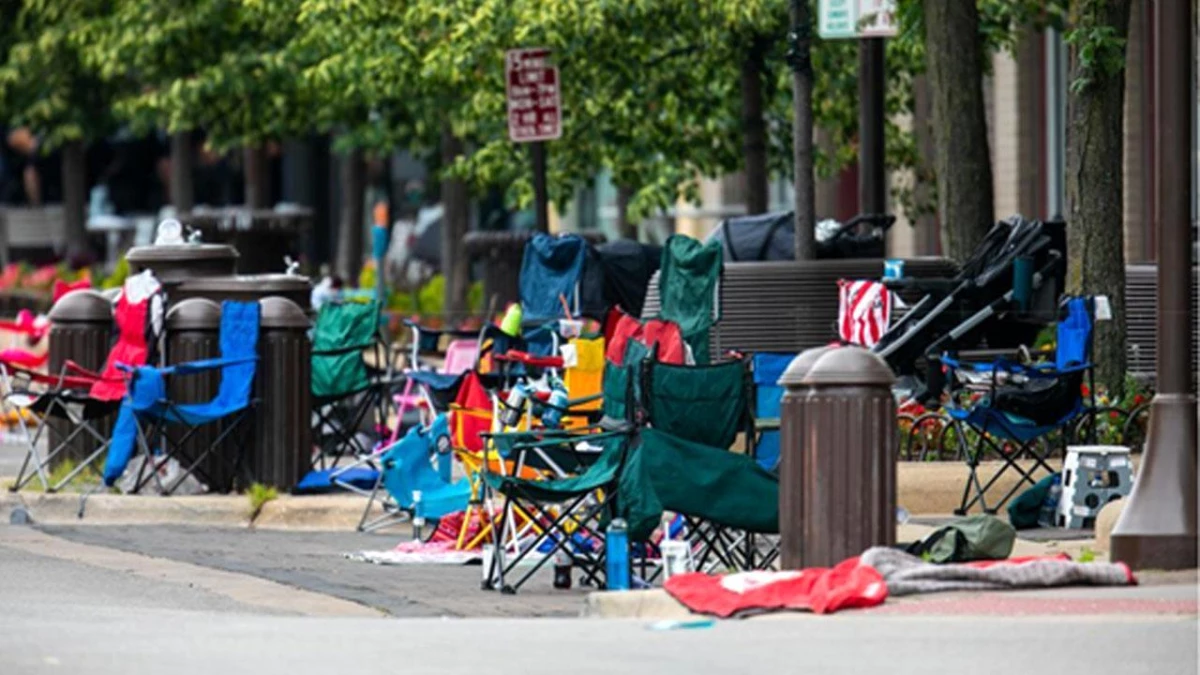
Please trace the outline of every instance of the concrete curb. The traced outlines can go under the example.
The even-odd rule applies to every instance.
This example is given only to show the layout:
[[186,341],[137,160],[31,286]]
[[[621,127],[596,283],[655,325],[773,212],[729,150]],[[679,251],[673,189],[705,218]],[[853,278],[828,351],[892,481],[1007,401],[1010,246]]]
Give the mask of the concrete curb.
[[[68,493],[0,492],[0,520],[7,521],[11,512],[18,507],[23,508],[35,522],[40,524],[131,525],[173,524],[301,531],[355,531],[367,502],[364,497],[351,494],[308,496],[281,495],[263,506],[255,519],[251,523],[249,499],[244,495],[152,496],[97,494],[88,498],[83,519],[78,518],[79,495]],[[377,507],[371,514],[375,518],[382,513]]]
[[[96,494],[88,499],[86,512],[82,522],[77,516],[79,496],[75,494],[11,493],[3,491],[0,495],[0,517],[18,506],[24,507],[37,522],[129,525],[171,523],[241,527],[249,526],[249,501],[244,495],[210,495],[169,497]],[[293,530],[353,530],[359,522],[366,500],[361,496],[350,494],[311,496],[293,496],[284,494],[264,505],[253,524],[255,528]],[[961,462],[900,462],[898,466],[898,503],[913,514],[949,514],[959,505],[967,473],[967,467]],[[996,485],[997,495],[1015,483],[1017,475],[1013,472]],[[982,463],[980,470],[985,479],[998,468],[999,463]]]

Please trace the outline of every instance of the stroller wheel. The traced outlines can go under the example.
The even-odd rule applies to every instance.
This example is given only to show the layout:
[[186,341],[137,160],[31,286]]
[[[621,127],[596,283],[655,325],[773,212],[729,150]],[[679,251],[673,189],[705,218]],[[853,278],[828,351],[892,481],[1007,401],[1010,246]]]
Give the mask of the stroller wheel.
[[516,589],[510,585],[506,585],[501,588],[501,593],[504,595],[516,595]]

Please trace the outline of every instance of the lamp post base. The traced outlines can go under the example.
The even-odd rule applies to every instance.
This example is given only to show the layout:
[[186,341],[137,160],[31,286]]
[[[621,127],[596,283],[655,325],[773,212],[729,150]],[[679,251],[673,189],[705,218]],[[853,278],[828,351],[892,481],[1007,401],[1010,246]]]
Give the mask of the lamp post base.
[[1187,394],[1158,394],[1152,401],[1146,447],[1141,468],[1132,493],[1113,532],[1110,559],[1128,564],[1132,569],[1188,569],[1197,567],[1197,398]]

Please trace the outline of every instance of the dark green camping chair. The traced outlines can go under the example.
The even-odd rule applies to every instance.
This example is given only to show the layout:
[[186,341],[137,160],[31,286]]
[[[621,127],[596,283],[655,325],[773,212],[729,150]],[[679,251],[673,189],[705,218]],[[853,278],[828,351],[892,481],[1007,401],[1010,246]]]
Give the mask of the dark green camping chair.
[[672,321],[679,325],[684,341],[691,348],[696,364],[710,363],[710,331],[720,318],[720,298],[723,257],[721,244],[715,240],[705,244],[685,235],[671,235],[663,249],[659,282],[660,304],[659,318]]
[[[650,479],[660,486],[656,489],[666,509],[681,514],[698,548],[694,554],[699,569],[716,566],[739,570],[768,568],[778,557],[778,539],[767,535],[778,533],[777,478],[759,467],[754,460],[756,433],[751,394],[753,390],[749,360],[740,359],[702,366],[682,366],[649,361],[645,366],[644,401],[648,424],[655,433],[643,436]],[[740,434],[743,441],[743,453],[730,452]],[[670,475],[677,479],[659,481],[656,477]],[[723,484],[718,488],[712,475],[719,476]],[[681,485],[692,486],[687,490],[677,489]]]
[[336,467],[340,458],[368,455],[385,429],[392,385],[388,371],[372,364],[387,364],[386,344],[380,329],[380,315],[378,302],[348,302],[321,306],[314,328],[311,361],[311,392],[313,400],[313,440],[316,452],[313,469],[320,470]]
[[[748,428],[748,372],[743,361],[700,367],[671,366],[632,358],[627,354],[624,366],[606,365],[604,388],[604,412],[610,424],[623,415],[625,422],[600,435],[584,436],[555,432],[493,435],[507,458],[537,448],[569,453],[581,439],[599,447],[597,458],[577,474],[560,480],[540,481],[492,474],[484,476],[492,492],[507,498],[500,533],[516,518],[538,524],[539,535],[510,560],[498,545],[485,587],[513,593],[559,550],[567,550],[586,582],[603,583],[603,528],[608,518],[619,515],[627,520],[633,549],[629,555],[644,582],[651,583],[658,572],[647,573],[648,541],[667,510],[684,516],[699,564],[744,569],[767,567],[777,556],[777,544],[759,536],[778,532],[778,483],[776,477],[759,467],[750,455],[727,451],[743,428]],[[522,560],[549,545],[546,557],[512,584],[508,576]]]

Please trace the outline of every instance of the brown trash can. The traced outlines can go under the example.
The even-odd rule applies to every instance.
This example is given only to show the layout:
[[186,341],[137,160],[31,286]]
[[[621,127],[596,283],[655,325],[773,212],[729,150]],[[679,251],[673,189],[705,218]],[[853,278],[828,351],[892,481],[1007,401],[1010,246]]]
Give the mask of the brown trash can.
[[[166,315],[167,341],[167,365],[220,357],[219,330],[221,315],[220,305],[210,300],[195,298],[175,304]],[[217,394],[220,378],[220,370],[211,371],[167,378],[170,400],[177,403],[201,403],[209,401]],[[224,493],[231,491],[234,478],[230,465],[232,458],[227,455],[226,461],[212,455],[197,467],[200,480],[206,484],[211,492]],[[203,425],[188,438],[183,449],[191,457],[197,456],[210,446],[220,432],[216,425]],[[168,425],[167,432],[175,439],[181,438],[186,431],[178,425]],[[217,452],[229,452],[224,447]]]
[[162,284],[171,302],[175,302],[174,290],[183,280],[201,277],[234,275],[238,260],[238,251],[231,246],[223,244],[178,244],[174,245],[142,246],[133,248],[126,254],[131,273],[136,274],[149,269]]
[[[802,521],[801,510],[803,505],[800,499],[804,482],[803,474],[804,442],[803,429],[804,399],[810,388],[802,383],[815,362],[833,347],[823,346],[806,350],[792,360],[777,383],[786,390],[781,402],[781,440],[779,472],[780,479],[779,502],[780,533],[798,532]],[[783,535],[781,539],[781,563],[784,569],[798,569],[801,563],[801,537]]]
[[[804,438],[799,447],[800,461],[786,465],[794,474],[781,474],[781,505],[796,500],[799,519],[789,518],[786,530],[781,513],[781,535],[785,551],[792,550],[799,558],[782,562],[796,568],[832,566],[871,547],[894,545],[896,525],[896,407],[890,388],[896,379],[882,358],[860,347],[840,347],[828,351],[815,360],[798,385],[788,383],[782,420],[784,439]],[[783,450],[785,458],[796,448],[785,445]]]
[[227,244],[245,253],[238,261],[238,271],[245,274],[256,274],[274,272],[285,269],[285,256],[298,260],[306,253],[313,223],[313,209],[294,207],[286,210],[266,209],[249,209],[235,206],[212,209],[195,209],[178,217],[183,225],[200,231],[204,241]]
[[[98,291],[87,289],[73,291],[63,296],[51,309],[48,315],[50,322],[48,372],[56,375],[62,373],[66,361],[72,361],[87,369],[98,372],[103,368],[112,344],[113,334],[113,314],[111,301]],[[77,435],[57,457],[55,464],[61,459],[70,459],[76,462],[84,460],[96,450],[99,442],[87,432]],[[52,419],[48,425],[50,447],[54,448],[74,430],[66,420]],[[105,419],[93,421],[93,426],[103,438],[110,436],[113,415]]]
[[290,300],[306,312],[310,311],[311,303],[312,284],[308,277],[300,275],[278,274],[262,274],[256,275],[221,276],[200,277],[188,279],[181,282],[173,296],[173,300],[182,300],[193,297],[205,297],[216,301],[231,300],[245,302],[253,302],[268,296],[280,296]]
[[275,296],[260,299],[261,315],[259,346],[260,359],[256,371],[255,396],[259,401],[255,415],[252,448],[248,457],[250,475],[254,481],[283,490],[292,490],[310,467],[312,450],[311,427],[311,348],[308,332],[310,325],[306,312],[293,301]]

